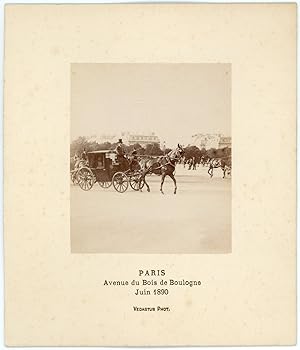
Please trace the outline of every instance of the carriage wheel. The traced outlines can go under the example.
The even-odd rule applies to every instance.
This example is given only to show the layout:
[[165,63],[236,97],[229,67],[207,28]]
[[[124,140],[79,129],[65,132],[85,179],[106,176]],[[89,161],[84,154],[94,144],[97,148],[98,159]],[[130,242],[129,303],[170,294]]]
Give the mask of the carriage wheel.
[[129,181],[127,176],[125,173],[121,172],[116,172],[118,173],[115,173],[112,179],[113,186],[117,192],[122,193],[123,193],[127,190],[129,185]]
[[139,187],[139,183],[141,175],[137,174],[138,175],[132,175],[134,176],[130,177],[130,185],[133,190],[138,191],[138,190],[143,188],[144,184],[144,181],[142,180],[140,185]]
[[93,186],[95,180],[93,172],[88,168],[80,168],[77,173],[77,180],[79,185],[81,189],[86,191],[90,190]]
[[112,182],[107,180],[100,180],[102,181],[98,181],[98,183],[101,187],[106,189],[110,187],[112,184]]
[[72,183],[75,185],[78,184],[77,176],[77,172],[75,170],[71,171],[71,175],[70,173]]

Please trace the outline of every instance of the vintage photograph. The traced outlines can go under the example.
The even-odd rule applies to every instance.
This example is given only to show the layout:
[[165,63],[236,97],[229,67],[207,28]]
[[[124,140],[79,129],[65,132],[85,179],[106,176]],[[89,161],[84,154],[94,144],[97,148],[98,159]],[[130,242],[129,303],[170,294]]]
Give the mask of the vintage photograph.
[[231,111],[231,65],[219,63],[176,64],[122,63],[80,63],[71,65],[71,94],[70,195],[71,253],[133,253],[172,254],[231,253],[231,176],[232,168]]

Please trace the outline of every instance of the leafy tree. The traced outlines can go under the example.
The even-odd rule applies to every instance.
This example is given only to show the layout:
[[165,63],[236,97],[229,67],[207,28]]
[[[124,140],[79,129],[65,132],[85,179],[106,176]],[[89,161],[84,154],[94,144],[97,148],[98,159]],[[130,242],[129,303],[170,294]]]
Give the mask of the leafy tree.
[[112,148],[112,144],[109,142],[105,142],[103,143],[102,143],[98,145],[98,149],[96,150],[111,150]]
[[215,148],[209,148],[211,149],[207,150],[207,156],[211,158],[216,158],[217,156],[217,149]]
[[201,153],[200,149],[196,146],[189,146],[184,149],[184,155],[186,160],[190,159],[194,157],[196,162],[199,162],[201,158],[202,153]]
[[157,143],[152,143],[154,144],[147,144],[145,147],[145,154],[148,155],[159,156],[164,154],[163,151],[162,151]]
[[[70,149],[70,154],[72,158],[76,154],[80,157],[84,149],[88,152],[90,151],[107,150],[113,150],[117,147],[117,143],[112,143],[108,142],[100,143],[100,144],[95,141],[88,141],[86,137],[79,137],[75,140],[71,142]],[[130,154],[134,149],[138,151],[136,152],[141,155],[152,155],[157,156],[165,154],[160,148],[157,143],[152,144],[148,144],[145,148],[138,143],[128,146],[124,144],[125,152]],[[165,150],[169,151],[170,149]]]
[[138,154],[143,154],[144,149],[143,148],[139,143],[135,143],[135,144],[127,146],[125,146],[126,152],[126,153],[130,153],[134,150],[136,150]]
[[226,147],[225,149],[224,147],[224,151],[226,155],[227,156],[231,156],[231,148],[230,147]]
[[89,143],[85,137],[78,137],[76,140],[72,141],[70,148],[70,153],[72,158],[75,154],[76,154],[80,156],[84,149],[89,150]]
[[229,156],[231,156],[231,148],[225,147],[226,148],[215,149],[217,148],[212,148],[207,151],[207,156],[211,158],[225,158]]

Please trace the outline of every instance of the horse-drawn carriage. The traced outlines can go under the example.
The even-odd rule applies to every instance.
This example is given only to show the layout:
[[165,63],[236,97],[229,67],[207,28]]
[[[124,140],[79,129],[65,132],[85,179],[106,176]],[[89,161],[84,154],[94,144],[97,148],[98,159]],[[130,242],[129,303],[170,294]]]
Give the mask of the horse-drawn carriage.
[[101,150],[99,151],[87,152],[87,160],[79,162],[71,172],[71,178],[73,182],[78,184],[82,190],[89,191],[96,182],[103,188],[108,188],[112,185],[117,192],[123,193],[128,189],[129,185],[133,190],[138,191],[143,186],[143,182],[140,182],[141,173],[137,162],[133,162],[126,158],[121,162],[119,162],[115,151],[109,150]]

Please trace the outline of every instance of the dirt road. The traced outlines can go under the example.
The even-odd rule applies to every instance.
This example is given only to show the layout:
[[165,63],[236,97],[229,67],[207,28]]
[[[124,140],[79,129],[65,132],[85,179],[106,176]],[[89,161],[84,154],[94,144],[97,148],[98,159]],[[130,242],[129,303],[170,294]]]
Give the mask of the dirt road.
[[159,194],[160,178],[154,175],[147,178],[152,192],[135,192],[129,187],[126,193],[121,194],[116,192],[113,187],[105,190],[96,183],[90,191],[85,192],[77,186],[71,185],[71,247],[73,253],[231,253],[231,179],[222,179],[222,172],[218,169],[214,170],[214,178],[210,178],[207,173],[207,167],[200,166],[197,170],[188,170],[179,165],[176,169],[176,175],[178,190],[176,195],[173,194],[173,181],[167,177],[164,186],[165,195]]

